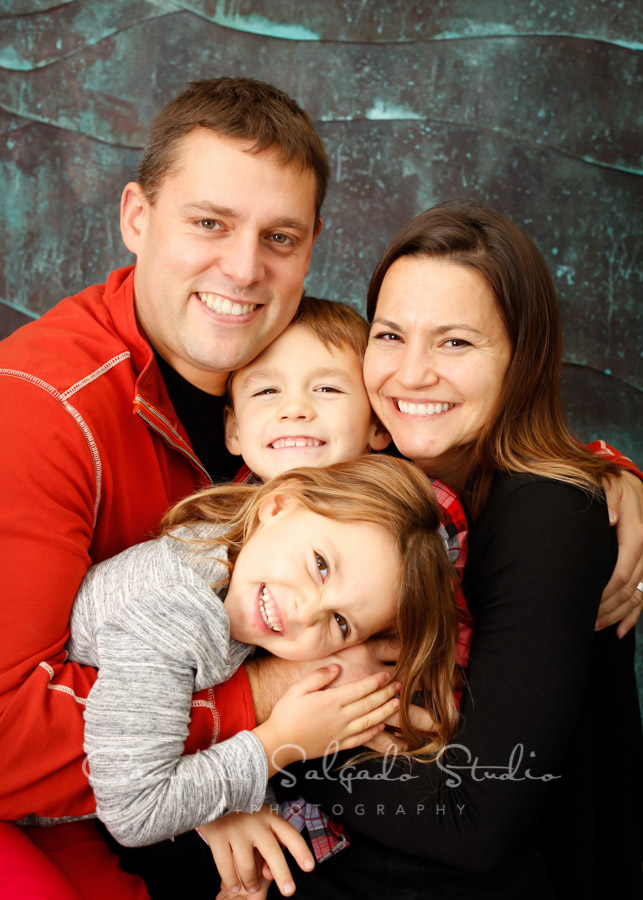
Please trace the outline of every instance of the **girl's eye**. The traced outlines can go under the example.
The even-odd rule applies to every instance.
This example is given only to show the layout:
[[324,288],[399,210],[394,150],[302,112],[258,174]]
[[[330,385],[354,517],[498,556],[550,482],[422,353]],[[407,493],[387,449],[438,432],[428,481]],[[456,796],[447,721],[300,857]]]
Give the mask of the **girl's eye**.
[[252,396],[259,396],[275,394],[277,393],[277,389],[273,388],[265,388],[260,390],[253,393]]
[[342,393],[339,388],[328,385],[323,385],[316,388],[315,389],[316,392],[325,393]]
[[347,637],[348,633],[348,624],[344,617],[337,613],[334,613],[334,617],[340,628],[344,636]]
[[328,576],[329,572],[329,568],[327,563],[325,559],[319,554],[315,552],[315,558],[317,567],[321,575],[323,581],[325,581]]

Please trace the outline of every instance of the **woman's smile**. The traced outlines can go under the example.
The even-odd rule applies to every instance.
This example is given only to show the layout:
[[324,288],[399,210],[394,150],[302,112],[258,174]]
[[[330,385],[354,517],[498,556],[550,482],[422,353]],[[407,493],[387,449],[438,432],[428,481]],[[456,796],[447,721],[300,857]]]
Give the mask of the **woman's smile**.
[[491,416],[499,398],[512,353],[510,341],[496,305],[495,297],[485,278],[473,268],[439,259],[406,255],[396,260],[387,271],[380,290],[364,363],[364,378],[373,409],[401,452],[427,472],[443,479],[457,489],[463,486],[469,464],[469,448]]

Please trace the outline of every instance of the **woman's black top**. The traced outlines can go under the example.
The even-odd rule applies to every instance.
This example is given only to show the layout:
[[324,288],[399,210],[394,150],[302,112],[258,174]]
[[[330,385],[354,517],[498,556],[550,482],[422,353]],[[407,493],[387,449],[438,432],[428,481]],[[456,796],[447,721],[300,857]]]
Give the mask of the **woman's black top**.
[[633,665],[634,633],[619,641],[613,628],[597,633],[593,630],[600,597],[615,565],[616,543],[602,497],[556,481],[528,476],[497,474],[484,512],[472,530],[464,581],[465,594],[474,618],[474,636],[459,731],[440,763],[388,766],[377,760],[344,770],[343,776],[318,762],[292,770],[299,782],[288,793],[302,794],[349,827],[353,845],[307,875],[297,873],[298,897],[371,898],[398,900],[425,898],[629,897],[640,896],[641,730]]

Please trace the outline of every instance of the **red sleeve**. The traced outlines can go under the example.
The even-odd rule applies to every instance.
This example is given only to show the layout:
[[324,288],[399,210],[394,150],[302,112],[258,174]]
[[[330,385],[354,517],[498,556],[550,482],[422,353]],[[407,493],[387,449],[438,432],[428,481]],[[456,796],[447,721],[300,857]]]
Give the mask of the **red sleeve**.
[[597,440],[586,445],[586,449],[595,454],[611,461],[636,475],[643,480],[643,473],[636,466],[633,461],[623,455],[617,450],[609,445],[604,440]]
[[93,798],[83,771],[83,702],[96,677],[93,669],[64,661],[70,611],[79,584],[90,563],[89,550],[93,533],[96,478],[91,451],[73,415],[40,386],[12,377],[1,377],[0,382],[0,439],[3,450],[0,471],[0,543],[3,553],[2,603],[0,612],[0,818],[13,819],[35,812],[44,815],[78,815],[94,811]]
[[213,688],[206,688],[193,696],[189,733],[185,743],[184,754],[191,754],[208,748],[212,744],[228,739],[240,731],[253,729],[256,724],[250,688],[245,670],[242,666],[230,680]]

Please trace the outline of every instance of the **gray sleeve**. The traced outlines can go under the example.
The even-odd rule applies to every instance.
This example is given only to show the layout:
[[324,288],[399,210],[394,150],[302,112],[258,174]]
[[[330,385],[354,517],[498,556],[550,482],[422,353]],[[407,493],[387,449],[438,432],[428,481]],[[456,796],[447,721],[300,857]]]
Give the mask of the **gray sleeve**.
[[263,804],[267,782],[267,763],[263,747],[253,733],[246,731],[194,755],[182,756],[197,672],[206,687],[230,678],[241,660],[230,658],[226,619],[219,600],[205,588],[200,596],[194,587],[176,586],[149,592],[101,626],[96,636],[100,673],[87,701],[85,717],[85,748],[89,765],[89,780],[96,796],[97,813],[118,841],[127,846],[145,845],[178,834],[232,811],[254,811]]

